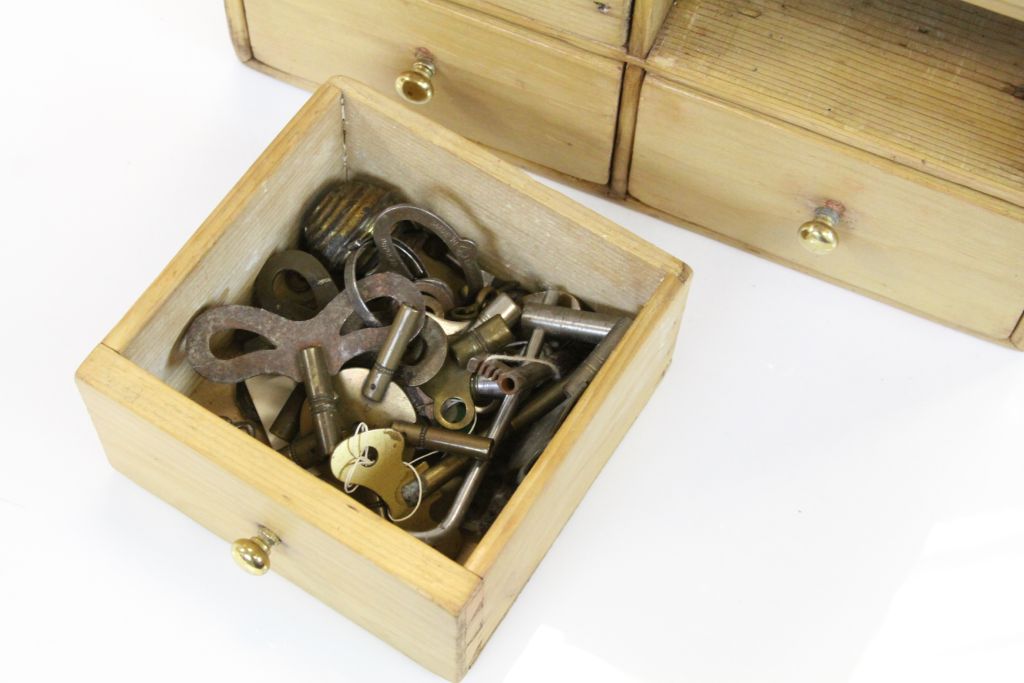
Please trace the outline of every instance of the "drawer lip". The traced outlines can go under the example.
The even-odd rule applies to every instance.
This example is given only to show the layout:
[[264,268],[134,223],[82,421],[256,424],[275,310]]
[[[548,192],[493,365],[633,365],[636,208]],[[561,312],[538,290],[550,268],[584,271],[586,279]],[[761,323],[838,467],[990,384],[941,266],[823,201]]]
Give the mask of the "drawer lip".
[[[112,465],[227,540],[254,531],[257,523],[292,525],[281,533],[282,574],[438,673],[455,681],[464,674],[618,442],[603,443],[588,461],[589,414],[593,406],[613,405],[628,415],[640,411],[650,392],[635,400],[608,399],[607,392],[635,376],[656,383],[672,354],[691,273],[687,265],[609,220],[530,178],[526,173],[437,124],[390,101],[369,87],[336,77],[316,92],[277,136],[79,369],[75,376]],[[585,468],[565,507],[546,519],[555,533],[511,554],[501,542],[489,544],[488,562],[475,571],[444,556],[356,504],[328,506],[326,499],[346,498],[219,418],[186,394],[178,371],[184,359],[167,360],[178,352],[175,337],[198,307],[182,305],[198,291],[202,301],[212,301],[231,278],[212,277],[225,268],[222,254],[253,253],[243,247],[271,244],[257,237],[268,224],[286,226],[276,212],[262,222],[253,222],[253,214],[281,201],[282,178],[303,189],[314,165],[335,177],[335,160],[346,175],[374,167],[365,157],[380,153],[374,135],[395,139],[397,133],[410,138],[403,150],[426,149],[424,168],[443,162],[473,189],[489,188],[488,201],[515,213],[503,223],[484,213],[479,219],[508,239],[523,223],[540,233],[557,224],[565,231],[555,244],[595,241],[594,247],[581,246],[579,259],[537,257],[537,262],[561,264],[578,275],[559,273],[561,278],[585,277],[607,305],[619,300],[618,290],[608,294],[609,267],[593,259],[633,266],[643,276],[615,273],[614,285],[637,288],[621,301],[641,301],[634,323],[569,418],[574,430],[542,456],[542,462],[512,499],[524,518],[536,518],[551,474]],[[372,578],[395,586],[420,628],[433,628],[444,643],[443,652],[425,651],[411,625],[373,618],[372,610],[342,603],[343,593],[324,586],[325,569],[307,572],[310,553],[322,546],[335,574],[345,569],[344,557],[373,567]],[[206,503],[201,490],[190,505],[182,502],[178,482],[202,482],[201,472],[229,483],[245,500],[221,493],[215,503]],[[115,437],[115,428],[128,424],[138,426],[141,437]],[[506,514],[499,527],[515,532],[518,523]],[[160,458],[147,454],[157,434],[160,438]],[[298,186],[290,171],[302,167],[306,179]],[[321,545],[290,543],[289,538],[313,538]],[[427,180],[443,194],[446,187],[431,175]],[[410,168],[410,157],[390,154]],[[512,249],[500,257],[533,253]]]
[[[1024,240],[1024,208],[927,174],[719,98],[659,76],[647,76],[640,100],[638,129],[629,189],[632,205],[655,216],[689,227],[751,252],[990,341],[1009,344],[1024,306],[1024,271],[1018,275],[1012,264]],[[737,128],[724,139],[772,140],[789,151],[807,148],[815,152],[814,163],[833,158],[840,178],[852,174],[848,166],[870,171],[907,189],[906,200],[937,220],[951,210],[953,222],[932,227],[923,224],[915,230],[951,242],[923,252],[925,260],[911,261],[910,256],[919,246],[888,234],[888,214],[879,213],[879,192],[874,181],[859,177],[848,195],[812,197],[826,188],[809,194],[802,174],[789,159],[779,167],[778,176],[749,184],[756,202],[728,204],[725,194],[709,194],[710,202],[689,202],[695,209],[666,201],[665,189],[682,183],[694,170],[720,158],[721,149],[711,152],[704,147],[690,155],[659,154],[651,140],[663,140],[665,124],[655,118],[678,98],[679,104],[671,119],[675,121],[685,109],[691,117],[714,114],[719,127],[733,125]],[[851,273],[849,261],[837,274],[832,256],[809,257],[796,246],[796,225],[809,218],[816,204],[813,200],[836,199],[848,204],[849,235],[860,235],[861,258],[873,253],[890,260],[889,266],[877,265]],[[998,295],[988,313],[977,312],[961,321],[952,302],[924,311],[942,296],[924,301],[921,289],[908,286],[913,280],[907,269],[910,264],[921,265],[921,278],[935,276],[938,262],[952,263],[977,294],[971,301],[976,302],[988,295],[980,283],[998,284]],[[792,223],[793,242],[780,251],[762,241],[748,241],[735,234],[741,216],[749,218],[762,209],[777,209],[785,203],[804,202],[807,216]],[[903,274],[894,289],[889,281],[882,290],[870,287],[885,269]],[[972,227],[986,230],[989,239],[973,239],[964,247],[964,231]],[[870,204],[877,223],[866,224],[860,208]],[[821,189],[835,184],[827,173],[822,176]],[[775,232],[777,212],[763,215],[773,219],[771,231]],[[725,156],[736,153],[735,146],[726,145]],[[759,220],[745,220],[744,227],[758,224]],[[963,300],[957,305],[962,313],[967,305]],[[718,174],[706,170],[696,177]],[[743,189],[735,189],[735,196],[743,197]],[[785,181],[794,187],[775,187]],[[666,175],[666,168],[682,168]],[[778,199],[765,200],[774,191]],[[996,251],[997,242],[1007,248]],[[694,126],[679,128],[689,132]]]

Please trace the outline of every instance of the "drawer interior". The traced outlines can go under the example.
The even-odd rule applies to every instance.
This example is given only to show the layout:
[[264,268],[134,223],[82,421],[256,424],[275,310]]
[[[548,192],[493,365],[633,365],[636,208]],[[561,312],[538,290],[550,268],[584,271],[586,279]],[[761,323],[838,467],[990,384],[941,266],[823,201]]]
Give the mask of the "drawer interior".
[[[556,194],[517,172],[514,181],[491,174],[497,164],[507,174],[506,163],[446,132],[431,128],[431,136],[412,130],[422,118],[399,109],[407,119],[399,120],[377,108],[378,99],[348,99],[336,88],[325,87],[319,91],[174,260],[133,310],[105,340],[106,344],[177,392],[202,400],[211,409],[201,378],[188,366],[182,341],[193,317],[208,307],[232,303],[249,303],[254,276],[270,254],[298,244],[300,219],[314,193],[328,181],[363,176],[379,178],[399,187],[411,201],[442,214],[462,235],[477,241],[485,268],[500,276],[516,278],[526,284],[560,286],[599,308],[637,315],[666,278],[678,279],[680,264],[625,233],[605,240],[598,225],[588,224],[597,216],[562,199],[548,203]],[[253,439],[253,447],[265,452],[258,457],[285,460]],[[310,474],[309,486],[325,486]],[[460,559],[472,563],[472,552]],[[346,507],[338,513],[353,514]]]
[[650,71],[680,83],[981,192],[1024,206],[1024,23],[958,0],[894,0],[882,2],[851,0],[680,0],[671,12],[647,63]]

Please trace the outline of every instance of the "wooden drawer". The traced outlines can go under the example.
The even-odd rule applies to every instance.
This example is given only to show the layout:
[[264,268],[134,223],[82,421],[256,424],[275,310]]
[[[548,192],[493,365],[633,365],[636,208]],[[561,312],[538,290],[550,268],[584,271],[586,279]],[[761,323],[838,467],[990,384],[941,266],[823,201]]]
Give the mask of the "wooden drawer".
[[[263,524],[283,539],[272,555],[273,569],[442,676],[455,680],[465,673],[652,392],[670,360],[687,292],[689,271],[681,262],[533,180],[489,153],[364,86],[336,78],[319,89],[135,305],[81,366],[76,379],[113,466],[227,540],[251,535]],[[249,301],[254,275],[268,255],[297,242],[299,219],[311,194],[329,181],[360,175],[390,179],[414,202],[444,215],[458,231],[480,244],[483,265],[496,274],[532,284],[551,283],[581,294],[600,308],[636,314],[632,326],[490,530],[460,563],[445,557],[233,427],[191,398],[200,382],[183,355],[182,338],[195,313],[206,306]]]
[[459,6],[432,0],[245,0],[243,12],[239,2],[228,2],[233,34],[241,55],[251,54],[253,65],[312,87],[337,74],[353,77],[398,100],[394,85],[397,75],[411,68],[418,50],[425,49],[433,56],[436,67],[433,100],[417,108],[420,112],[471,139],[584,180],[604,184],[608,179],[623,64]]
[[[698,225],[741,246],[986,337],[1008,340],[1024,309],[1024,210],[781,122],[728,105],[662,79],[648,75],[642,91],[629,190],[639,201]],[[815,255],[802,248],[797,227],[811,218],[815,208],[830,200],[840,202],[847,208],[838,229],[839,245],[831,254]]]

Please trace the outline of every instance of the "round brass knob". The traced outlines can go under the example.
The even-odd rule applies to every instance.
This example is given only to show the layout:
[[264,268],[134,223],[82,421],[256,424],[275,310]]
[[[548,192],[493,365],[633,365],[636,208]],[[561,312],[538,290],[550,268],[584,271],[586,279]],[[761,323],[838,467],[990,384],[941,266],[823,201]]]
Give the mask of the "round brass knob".
[[395,90],[403,100],[412,104],[421,105],[428,103],[432,98],[434,91],[432,80],[436,70],[432,60],[422,56],[415,61],[410,70],[401,73],[395,80]]
[[831,206],[823,206],[817,208],[813,219],[801,225],[798,232],[801,244],[809,251],[815,254],[822,255],[827,254],[835,250],[838,245],[839,239],[836,229],[841,219],[841,213],[835,208]]
[[280,542],[280,538],[272,531],[260,525],[257,535],[251,538],[245,538],[234,541],[232,545],[232,555],[238,565],[250,574],[257,575],[262,575],[268,572],[270,568],[270,550]]

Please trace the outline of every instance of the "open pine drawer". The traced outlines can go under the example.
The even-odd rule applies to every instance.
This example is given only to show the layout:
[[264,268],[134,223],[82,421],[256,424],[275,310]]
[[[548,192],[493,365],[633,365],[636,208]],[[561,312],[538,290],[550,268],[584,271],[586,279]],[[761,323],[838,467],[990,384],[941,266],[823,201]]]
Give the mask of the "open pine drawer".
[[[671,360],[691,273],[683,263],[533,180],[488,152],[361,85],[335,78],[318,90],[122,320],[82,364],[76,378],[109,459],[116,468],[226,540],[253,535],[262,524],[282,538],[271,555],[273,569],[443,677],[456,680],[465,673],[649,397]],[[248,301],[256,272],[269,254],[295,244],[307,199],[327,181],[359,175],[389,179],[414,202],[444,215],[461,234],[478,242],[484,266],[496,274],[563,287],[600,308],[636,316],[630,329],[490,530],[460,564],[427,546],[235,428],[190,397],[201,383],[185,359],[182,338],[194,315],[206,306]]]

